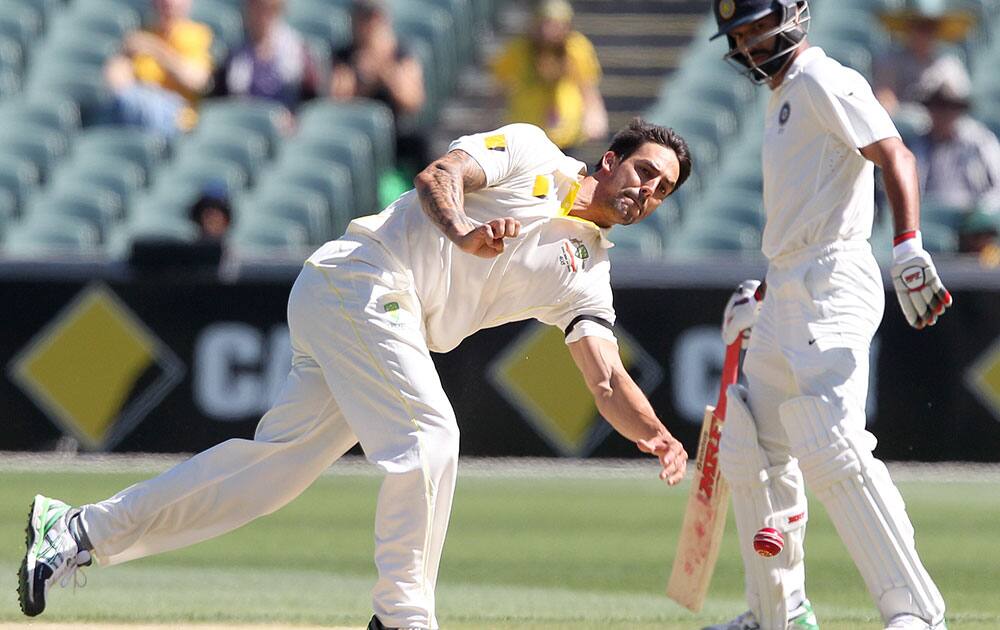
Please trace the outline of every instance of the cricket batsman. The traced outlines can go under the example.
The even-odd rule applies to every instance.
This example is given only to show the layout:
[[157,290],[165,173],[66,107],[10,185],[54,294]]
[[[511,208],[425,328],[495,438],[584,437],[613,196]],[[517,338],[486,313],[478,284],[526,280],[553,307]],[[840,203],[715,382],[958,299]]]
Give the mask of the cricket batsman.
[[261,419],[253,440],[232,439],[199,454],[159,476],[133,486],[104,501],[77,508],[37,495],[31,509],[26,556],[19,573],[20,606],[29,617],[43,612],[51,585],[70,583],[78,565],[111,565],[186,546],[228,532],[291,501],[357,442],[384,475],[374,525],[377,577],[370,628],[436,629],[435,588],[457,474],[459,428],[429,352],[447,352],[477,330],[532,318],[559,327],[603,417],[641,450],[659,457],[662,479],[673,485],[683,479],[687,457],[623,367],[615,338],[607,231],[612,225],[641,222],[688,178],[692,164],[685,141],[669,129],[636,120],[617,134],[592,175],[583,163],[564,155],[537,127],[520,123],[461,138],[417,176],[415,186],[379,214],[354,220],[342,238],[324,244],[307,260],[289,295],[288,318],[293,354],[291,372],[275,404]]
[[[730,42],[726,58],[755,83],[771,88],[765,119],[762,162],[766,222],[761,245],[768,262],[766,298],[754,299],[759,282],[745,280],[727,304],[721,333],[727,344],[752,325],[744,368],[749,390],[731,385],[719,456],[720,470],[730,485],[743,560],[749,612],[711,630],[802,630],[819,628],[805,589],[803,539],[808,515],[804,483],[821,500],[861,574],[888,630],[945,629],[943,598],[916,554],[914,533],[902,500],[883,463],[872,456],[876,438],[865,430],[870,343],[883,315],[884,295],[880,272],[869,246],[874,213],[874,165],[882,168],[895,229],[891,277],[906,320],[917,330],[933,325],[951,301],[920,238],[917,170],[913,158],[864,78],[807,43],[809,8],[805,0],[713,0],[718,33]],[[759,557],[750,543],[760,528],[775,528],[784,539],[784,551],[773,558]]]

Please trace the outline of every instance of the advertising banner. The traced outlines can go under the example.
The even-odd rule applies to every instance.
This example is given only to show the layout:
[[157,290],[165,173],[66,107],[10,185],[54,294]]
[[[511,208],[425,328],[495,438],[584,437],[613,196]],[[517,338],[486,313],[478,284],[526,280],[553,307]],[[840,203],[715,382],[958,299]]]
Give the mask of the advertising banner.
[[[0,280],[0,357],[4,370],[0,385],[0,450],[42,450],[69,443],[90,451],[195,452],[232,437],[248,438],[285,379],[291,354],[284,312],[292,279],[226,284],[204,279],[136,280],[118,281]],[[1000,461],[1000,310],[1000,291],[955,291],[956,306],[932,329],[918,332],[907,327],[891,293],[886,296],[887,311],[873,348],[868,412],[870,428],[879,438],[878,454],[885,459]],[[631,457],[638,451],[603,422],[563,343],[562,332],[532,321],[479,332],[450,354],[434,357],[460,422],[463,454],[485,456]],[[724,351],[717,327],[729,291],[694,287],[661,288],[644,285],[616,288],[617,333],[624,362],[667,426],[694,453],[704,405],[714,400]]]

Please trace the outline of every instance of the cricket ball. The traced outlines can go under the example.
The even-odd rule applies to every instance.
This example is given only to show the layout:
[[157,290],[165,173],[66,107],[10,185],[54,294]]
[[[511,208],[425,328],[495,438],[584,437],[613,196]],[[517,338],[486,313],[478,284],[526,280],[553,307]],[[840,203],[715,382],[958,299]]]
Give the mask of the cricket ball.
[[778,555],[782,551],[784,543],[782,535],[777,529],[766,527],[759,530],[755,535],[753,539],[753,545],[754,549],[760,556],[767,557],[772,557]]

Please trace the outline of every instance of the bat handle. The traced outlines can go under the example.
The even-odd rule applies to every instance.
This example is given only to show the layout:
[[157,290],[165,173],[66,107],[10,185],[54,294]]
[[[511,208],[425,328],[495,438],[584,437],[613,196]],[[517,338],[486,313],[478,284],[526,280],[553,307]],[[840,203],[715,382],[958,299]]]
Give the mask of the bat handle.
[[736,383],[738,379],[739,363],[742,341],[742,335],[738,335],[735,341],[727,346],[722,371],[719,396],[715,410],[716,417],[724,418],[726,410],[726,391],[729,385]]

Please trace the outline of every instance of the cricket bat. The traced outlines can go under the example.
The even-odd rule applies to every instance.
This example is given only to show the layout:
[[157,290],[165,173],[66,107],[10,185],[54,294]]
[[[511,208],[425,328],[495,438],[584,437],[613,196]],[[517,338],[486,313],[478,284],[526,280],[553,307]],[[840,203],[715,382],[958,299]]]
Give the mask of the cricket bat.
[[696,464],[681,531],[666,594],[675,601],[694,612],[700,612],[706,597],[723,536],[729,499],[729,487],[719,473],[718,463],[719,443],[726,410],[726,389],[737,381],[742,338],[738,338],[726,348],[718,400],[715,406],[706,407],[700,434]]

